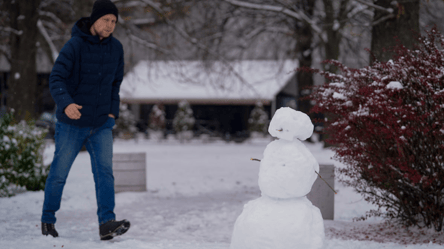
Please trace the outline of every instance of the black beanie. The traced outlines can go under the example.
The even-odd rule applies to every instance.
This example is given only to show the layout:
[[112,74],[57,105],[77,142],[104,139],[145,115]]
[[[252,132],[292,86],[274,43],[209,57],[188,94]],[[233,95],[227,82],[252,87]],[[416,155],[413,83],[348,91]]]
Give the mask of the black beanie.
[[118,19],[118,10],[114,3],[113,3],[109,0],[96,0],[94,3],[91,15],[90,14],[91,25],[92,25],[99,19],[103,16],[109,14],[114,14],[116,17],[116,23]]

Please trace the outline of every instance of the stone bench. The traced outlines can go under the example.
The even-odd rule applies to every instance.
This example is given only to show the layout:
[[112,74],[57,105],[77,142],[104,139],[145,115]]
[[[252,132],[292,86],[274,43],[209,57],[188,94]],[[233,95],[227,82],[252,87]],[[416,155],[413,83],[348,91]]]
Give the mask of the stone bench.
[[113,168],[114,178],[115,192],[136,191],[146,191],[146,153],[114,153],[113,156]]
[[334,200],[335,194],[326,183],[322,180],[323,178],[334,190],[334,177],[335,179],[334,165],[320,165],[320,171],[319,173],[322,177],[322,179],[318,177],[313,185],[311,192],[306,197],[311,201],[313,205],[319,208],[322,214],[323,219],[330,220],[334,220]]

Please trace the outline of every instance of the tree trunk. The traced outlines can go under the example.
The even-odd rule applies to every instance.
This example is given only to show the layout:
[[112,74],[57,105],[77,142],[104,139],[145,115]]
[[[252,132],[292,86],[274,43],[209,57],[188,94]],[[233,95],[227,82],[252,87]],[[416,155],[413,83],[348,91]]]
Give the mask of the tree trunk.
[[[371,64],[376,60],[383,62],[385,62],[392,59],[393,53],[385,50],[394,47],[397,43],[396,38],[399,39],[402,44],[408,48],[412,48],[416,42],[413,36],[415,33],[419,33],[419,20],[420,0],[401,1],[396,5],[391,4],[392,0],[376,0],[374,4],[386,8],[394,8],[394,16],[373,26],[372,30],[371,51],[375,58],[370,57]],[[374,11],[374,22],[378,22],[382,18],[386,17],[389,13],[388,12],[376,9]]]
[[[342,38],[341,32],[342,28],[340,23],[336,20],[342,20],[347,19],[347,13],[348,15],[347,6],[350,0],[341,0],[339,3],[339,9],[337,14],[334,8],[334,3],[330,0],[323,0],[325,13],[324,23],[326,24],[325,29],[327,38],[327,42],[323,45],[325,52],[325,59],[330,60],[338,60],[340,53],[340,45]],[[337,68],[329,64],[328,68],[323,69],[336,74]]]
[[[299,63],[299,67],[305,67],[312,68],[312,52],[313,34],[310,25],[305,23],[300,22],[296,22],[296,36],[297,42],[295,50],[298,56]],[[307,114],[308,114],[312,106],[309,99],[301,99],[311,94],[311,88],[313,85],[313,77],[312,73],[307,72],[303,71],[298,71],[296,76],[299,92],[299,99],[298,104],[299,106],[299,110]],[[308,16],[313,16],[314,7],[315,1],[298,1],[297,6]]]
[[8,83],[9,89],[7,102],[9,107],[13,108],[16,112],[16,118],[19,120],[35,118],[36,114],[35,109],[36,91],[37,85],[36,62],[36,43],[38,34],[37,21],[39,16],[38,10],[41,0],[34,0],[32,1],[11,1],[9,4],[10,26],[17,32],[11,32],[10,37],[11,61],[11,68]]
[[[327,37],[327,42],[323,45],[325,52],[325,59],[330,60],[338,60],[340,52],[340,45],[342,38],[340,23],[339,22],[335,23],[335,20],[343,20],[347,18],[347,6],[350,0],[341,0],[339,4],[339,12],[336,14],[334,7],[334,3],[330,0],[323,0],[325,13],[325,29]],[[316,125],[319,125],[323,127],[322,136],[321,135],[320,140],[324,142],[324,147],[332,147],[333,145],[326,141],[330,137],[328,133],[323,133],[326,129],[326,125],[324,121],[325,118],[329,119],[333,118],[332,113],[318,113],[312,115],[315,119]],[[332,73],[336,73],[338,69],[336,66],[329,64],[323,64],[323,69]]]

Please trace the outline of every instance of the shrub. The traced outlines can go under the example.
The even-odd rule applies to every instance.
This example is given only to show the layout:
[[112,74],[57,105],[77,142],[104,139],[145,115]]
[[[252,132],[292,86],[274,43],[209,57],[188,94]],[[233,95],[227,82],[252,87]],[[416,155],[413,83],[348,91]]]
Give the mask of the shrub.
[[378,206],[378,210],[371,210],[363,219],[374,215],[396,220],[406,226],[432,227],[437,231],[442,231],[444,218],[444,44],[444,37],[435,28],[427,32],[427,37],[419,37],[417,46],[413,51],[399,45],[393,49],[396,55],[388,62],[377,62],[373,65],[362,69],[351,69],[336,61],[329,62],[338,67],[341,72],[337,74],[326,72],[319,72],[327,78],[329,83],[315,89],[312,96],[317,103],[311,112],[331,113],[332,119],[327,121],[327,131],[330,136],[329,142],[335,144],[335,156],[347,166],[340,170],[343,183],[353,187],[364,196],[366,200]]
[[250,132],[257,132],[266,134],[267,132],[269,119],[268,121],[268,115],[265,111],[262,103],[261,102],[257,102],[254,109],[252,111],[248,120],[248,128]]
[[187,131],[192,130],[195,123],[195,120],[193,116],[193,112],[188,102],[186,101],[180,101],[178,105],[178,109],[175,114],[173,120],[173,126],[174,130],[178,133],[185,131]]
[[127,104],[123,104],[121,103],[119,107],[119,117],[116,121],[116,125],[117,129],[121,134],[125,134],[125,133],[133,135],[137,132],[136,123],[136,119],[132,112],[128,109],[128,105]]
[[163,130],[165,129],[165,112],[163,106],[164,105],[154,105],[149,115],[149,129],[156,131]]
[[13,196],[13,186],[26,187],[27,190],[36,191],[44,189],[47,176],[49,172],[49,165],[43,165],[43,158],[44,140],[47,131],[43,129],[36,127],[32,121],[28,122],[22,121],[16,125],[12,113],[5,113],[0,120],[0,197]]

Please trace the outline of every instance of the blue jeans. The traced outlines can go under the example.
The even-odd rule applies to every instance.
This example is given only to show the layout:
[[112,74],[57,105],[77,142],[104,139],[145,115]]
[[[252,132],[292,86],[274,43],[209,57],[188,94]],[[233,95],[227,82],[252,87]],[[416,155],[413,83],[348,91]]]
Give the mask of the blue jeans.
[[93,175],[95,183],[96,197],[98,209],[97,212],[99,224],[103,224],[110,220],[114,220],[115,216],[114,211],[115,203],[114,180],[112,166],[113,145],[112,128],[115,124],[115,120],[109,117],[105,124],[98,128],[86,127],[78,127],[57,121],[55,133],[55,154],[45,186],[45,196],[41,221],[45,223],[55,224],[56,220],[55,213],[60,207],[63,189],[70,169],[76,157],[84,144],[90,155]]

